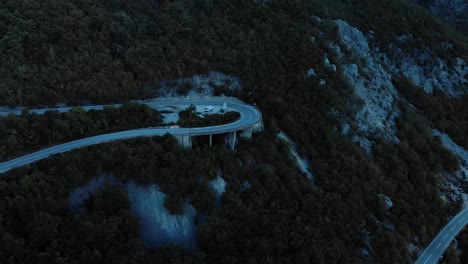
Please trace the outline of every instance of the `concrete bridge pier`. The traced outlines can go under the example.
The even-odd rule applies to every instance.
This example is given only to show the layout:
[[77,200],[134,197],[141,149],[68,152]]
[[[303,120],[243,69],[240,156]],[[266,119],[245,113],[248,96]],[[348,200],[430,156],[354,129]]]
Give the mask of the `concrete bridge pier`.
[[242,138],[251,139],[253,130],[253,127],[249,127],[245,129],[242,132],[241,136]]
[[180,145],[184,148],[191,148],[192,146],[192,137],[189,135],[181,135],[176,137]]
[[228,143],[231,150],[234,150],[235,149],[236,141],[237,138],[236,131],[232,132],[231,131],[228,135]]
[[257,123],[256,123],[251,127],[253,132],[255,133],[256,132],[262,132],[264,129],[264,125],[262,121],[261,121]]

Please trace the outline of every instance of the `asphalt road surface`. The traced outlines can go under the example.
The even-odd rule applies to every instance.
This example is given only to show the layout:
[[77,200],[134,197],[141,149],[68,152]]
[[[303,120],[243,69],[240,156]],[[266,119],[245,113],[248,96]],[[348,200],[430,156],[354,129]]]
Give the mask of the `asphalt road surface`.
[[[178,128],[156,127],[130,130],[106,134],[80,139],[51,147],[8,161],[0,163],[0,173],[46,158],[52,155],[72,150],[78,148],[112,141],[139,137],[156,136],[161,136],[168,133],[175,136],[186,135],[195,136],[226,133],[245,129],[261,121],[261,114],[258,109],[253,106],[242,103],[234,102],[227,102],[227,109],[230,110],[240,112],[240,118],[232,123],[215,126],[188,128]],[[217,109],[221,109],[226,102],[206,100],[197,100],[193,101],[181,101],[141,102],[155,108],[162,107],[185,107],[193,104],[197,106],[197,109],[203,109],[205,105],[210,105]],[[48,110],[56,110],[62,112],[70,110],[70,107],[60,108],[32,110],[29,111],[41,114]],[[102,109],[103,106],[91,106],[82,108],[89,109]],[[20,115],[21,111],[11,111],[7,113],[3,111],[1,115],[12,113]]]
[[415,264],[434,264],[438,262],[446,249],[447,249],[451,242],[456,236],[464,227],[468,222],[468,207],[455,216],[442,230],[419,257]]

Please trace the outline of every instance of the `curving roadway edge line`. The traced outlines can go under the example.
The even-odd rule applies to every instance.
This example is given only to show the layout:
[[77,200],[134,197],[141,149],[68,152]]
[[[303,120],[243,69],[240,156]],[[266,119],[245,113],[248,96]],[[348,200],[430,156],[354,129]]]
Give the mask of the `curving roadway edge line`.
[[454,217],[452,219],[441,231],[433,240],[421,255],[415,263],[416,264],[433,264],[437,263],[444,252],[449,246],[451,242],[458,234],[468,223],[468,207]]
[[[242,103],[234,102],[228,102],[227,105],[229,109],[240,113],[240,118],[234,122],[222,125],[205,127],[185,128],[167,128],[155,127],[129,130],[99,135],[72,141],[44,149],[15,159],[0,163],[0,173],[6,172],[14,168],[29,164],[48,157],[52,155],[69,151],[78,148],[118,140],[139,137],[161,136],[166,134],[170,134],[174,136],[180,136],[184,135],[197,136],[215,134],[227,133],[246,129],[262,121],[262,115],[256,107]],[[154,108],[168,106],[187,106],[191,104],[198,105],[202,105],[223,106],[226,102],[206,100],[193,100],[191,101],[172,101],[150,102],[140,102]],[[41,114],[48,110],[67,111],[72,108],[60,108],[31,110],[30,112]],[[83,108],[87,109],[100,109],[105,106],[91,106]],[[21,112],[13,111],[9,113],[18,114]]]

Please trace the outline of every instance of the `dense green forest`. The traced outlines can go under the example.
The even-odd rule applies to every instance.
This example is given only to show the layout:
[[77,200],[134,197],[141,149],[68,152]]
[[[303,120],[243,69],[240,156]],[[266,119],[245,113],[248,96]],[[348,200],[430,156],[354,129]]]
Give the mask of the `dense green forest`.
[[[72,104],[90,101],[95,102],[119,102],[152,96],[160,80],[167,80],[217,69],[241,77],[247,88],[257,100],[269,95],[271,89],[281,93],[288,90],[283,84],[294,82],[290,75],[302,75],[306,69],[318,63],[321,56],[314,56],[328,48],[322,40],[325,36],[329,39],[334,27],[318,28],[310,18],[313,14],[323,18],[342,18],[365,31],[373,30],[376,35],[376,42],[389,43],[395,35],[410,34],[423,40],[411,45],[427,45],[437,51],[439,41],[450,41],[455,47],[449,52],[464,56],[468,47],[466,37],[431,16],[423,9],[410,1],[402,0],[369,0],[365,1],[343,0],[320,1],[316,0],[276,0],[263,4],[250,0],[229,1],[197,0],[187,1],[145,0],[134,2],[115,0],[35,1],[0,1],[0,95],[0,105],[22,105],[31,106],[55,104],[61,102]],[[312,36],[318,37],[322,44],[317,51],[308,40]]]
[[0,117],[0,160],[7,159],[20,155],[35,151],[50,145],[67,142],[76,139],[107,133],[135,128],[156,127],[162,122],[162,116],[155,110],[143,104],[133,103],[128,103],[118,107],[105,107],[101,110],[93,110],[87,111],[79,107],[74,108],[67,112],[61,113],[57,111],[48,111],[43,114],[36,114],[25,110],[19,115],[9,115],[5,117]]
[[[160,81],[216,70],[241,78],[245,91],[239,97],[247,102],[256,102],[262,112],[267,130],[250,141],[242,141],[234,153],[221,146],[213,148],[180,149],[172,137],[138,139],[85,148],[50,158],[0,176],[0,237],[0,263],[346,263],[411,263],[416,256],[408,252],[407,244],[426,246],[449,218],[459,210],[459,204],[443,202],[439,192],[440,172],[458,169],[457,159],[442,147],[426,122],[402,103],[403,114],[398,120],[398,144],[375,138],[371,155],[340,133],[344,121],[351,123],[359,101],[340,72],[332,73],[323,69],[322,62],[325,53],[332,54],[326,40],[337,39],[333,23],[319,23],[310,17],[342,18],[363,30],[374,30],[377,43],[389,44],[395,35],[410,33],[422,39],[417,45],[428,45],[444,56],[466,56],[467,42],[465,37],[429,15],[421,8],[406,0],[327,1],[273,0],[268,2],[247,0],[139,1],[100,0],[40,1],[0,1],[0,105],[40,106],[65,102],[71,104],[86,102],[121,102],[153,96]],[[95,201],[86,214],[71,214],[66,200],[71,190],[103,172],[111,173],[124,182],[131,180],[142,183],[156,182],[169,197],[166,204],[173,213],[180,213],[182,202],[187,200],[209,216],[197,233],[199,252],[189,253],[179,248],[146,249],[138,239],[138,222],[132,215],[126,194],[111,185],[92,196]],[[311,161],[317,187],[313,187],[307,177],[298,170],[286,144],[275,137],[282,130],[297,143],[298,152]],[[219,168],[228,184],[221,208],[215,208],[214,196],[205,186],[214,176]],[[128,126],[159,120],[159,114],[145,112],[132,114],[136,121],[125,119]],[[76,120],[77,129],[87,129],[72,115],[78,115],[87,123],[95,113],[75,111],[56,120]],[[452,42],[455,48],[448,54],[435,48],[441,39]],[[311,66],[327,84],[319,87],[317,78],[305,79],[304,75]],[[48,137],[24,145],[24,150],[53,143]],[[112,126],[97,127],[94,121],[89,133],[100,133]],[[459,118],[446,117],[447,134]],[[386,208],[383,195],[391,198],[394,207]],[[29,125],[29,113],[16,118]],[[240,184],[249,181],[252,187],[242,192]],[[10,124],[0,130],[7,131],[18,124]],[[312,36],[317,38],[317,46],[309,41]],[[364,247],[369,255],[361,254]]]

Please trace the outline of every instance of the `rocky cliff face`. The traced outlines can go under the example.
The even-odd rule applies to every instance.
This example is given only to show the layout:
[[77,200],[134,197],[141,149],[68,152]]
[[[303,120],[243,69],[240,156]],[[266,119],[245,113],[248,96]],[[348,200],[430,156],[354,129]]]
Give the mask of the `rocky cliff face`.
[[[356,116],[357,125],[360,131],[365,135],[372,133],[378,134],[392,141],[397,140],[395,134],[395,125],[394,120],[399,112],[394,101],[397,96],[397,92],[391,82],[391,73],[372,51],[366,38],[362,32],[355,28],[350,26],[347,22],[340,20],[334,21],[338,27],[339,45],[341,49],[335,49],[340,59],[344,75],[354,88],[357,96],[362,99],[363,104]],[[351,55],[346,56],[341,50],[347,49],[351,51]]]
[[[411,35],[395,36],[394,41],[386,46],[376,40],[373,32],[364,32],[339,19],[334,21],[337,27],[337,41],[329,41],[329,49],[335,56],[328,56],[338,58],[325,64],[337,65],[345,78],[354,89],[355,95],[361,99],[362,103],[355,115],[355,130],[342,131],[353,134],[353,139],[357,142],[372,156],[372,140],[375,136],[384,138],[395,143],[399,143],[395,121],[400,114],[399,101],[408,102],[392,83],[392,76],[405,76],[427,93],[440,91],[449,97],[460,97],[468,94],[468,66],[464,59],[466,54],[451,55],[451,57],[441,57],[429,47],[422,45],[414,45],[414,43],[425,43]],[[461,202],[464,206],[468,206],[468,197],[465,192],[467,184],[467,150],[455,144],[448,135],[435,130],[434,135],[440,137],[444,147],[456,155],[460,161],[460,171],[453,173],[440,173],[440,189],[441,197],[451,204]],[[366,247],[362,249],[362,254],[365,258],[372,249],[372,244],[369,239],[364,239]],[[451,42],[440,43],[442,49],[453,51]],[[416,252],[420,249],[409,243],[408,252]],[[388,207],[393,205],[388,197],[383,196]],[[456,52],[447,52],[447,54],[456,54]],[[325,65],[326,70],[330,68]]]
[[[327,39],[328,48],[322,59],[322,69],[310,69],[305,73],[306,78],[322,77],[320,72],[336,75],[340,69],[344,77],[354,89],[356,97],[360,98],[362,103],[358,108],[355,117],[355,126],[357,130],[354,139],[370,153],[372,145],[369,135],[382,137],[392,142],[399,142],[396,135],[395,118],[399,116],[398,100],[403,99],[392,83],[392,76],[405,76],[428,93],[440,91],[451,97],[461,97],[468,92],[468,66],[463,58],[464,54],[441,57],[428,47],[422,44],[422,40],[410,34],[398,36],[394,36],[394,42],[383,44],[377,40],[373,32],[363,32],[342,20],[327,21],[313,16],[313,20],[322,25],[333,23],[337,29],[337,39],[333,40]],[[456,54],[450,42],[439,43],[441,49],[447,51],[446,54]],[[320,33],[318,37],[312,37],[311,42],[317,45],[319,38],[324,38],[324,34]],[[345,124],[343,133],[349,133],[349,125]],[[323,85],[325,81],[321,79],[319,85]]]
[[[358,129],[365,135],[369,133],[378,134],[390,140],[396,141],[394,120],[400,112],[394,100],[401,96],[391,82],[393,75],[405,76],[418,86],[422,87],[428,94],[438,90],[451,97],[458,97],[468,93],[468,84],[466,76],[468,76],[468,68],[465,61],[461,57],[441,58],[434,55],[428,47],[410,50],[401,48],[410,42],[415,41],[412,35],[408,35],[397,37],[394,42],[388,46],[385,52],[377,45],[369,45],[373,38],[372,32],[365,34],[358,29],[351,26],[343,20],[335,20],[338,30],[338,43],[330,43],[330,49],[334,51],[340,60],[334,63],[341,64],[344,75],[354,88],[357,96],[362,99],[363,104],[356,116]],[[450,43],[445,43],[449,49]],[[347,50],[352,52],[342,52]]]
[[[423,88],[428,94],[438,90],[442,91],[449,96],[454,97],[459,97],[468,92],[468,83],[466,77],[468,73],[468,68],[465,61],[458,57],[444,59],[431,54],[430,48],[416,49],[409,52],[404,52],[396,45],[391,44],[389,48],[391,53],[389,56],[382,54],[377,50],[373,51],[380,56],[381,62],[388,67],[391,72],[411,79],[414,84]],[[398,42],[404,45],[405,42],[413,36],[403,36],[399,38]]]
[[[372,151],[372,136],[378,136],[397,143],[395,119],[401,114],[397,104],[398,100],[406,101],[394,86],[392,82],[392,76],[405,76],[428,93],[432,93],[436,90],[441,91],[450,97],[459,97],[468,93],[468,67],[463,59],[457,56],[448,58],[437,57],[428,47],[410,49],[411,43],[417,41],[412,35],[407,35],[396,37],[394,42],[383,50],[374,39],[372,31],[366,34],[342,20],[334,20],[338,33],[337,43],[330,41],[329,48],[338,60],[329,62],[327,57],[324,67],[329,69],[331,65],[339,65],[342,70],[343,75],[353,87],[356,95],[362,100],[362,104],[355,116],[356,128],[354,138],[370,155]],[[453,201],[461,199],[468,205],[468,199],[461,190],[466,180],[466,150],[459,146],[455,148],[448,144],[443,145],[460,158],[461,162],[460,166],[461,170],[454,175],[442,175],[444,179],[443,184],[446,188],[443,195]],[[443,142],[452,142],[445,133]],[[450,42],[445,44],[449,50],[451,47]]]

